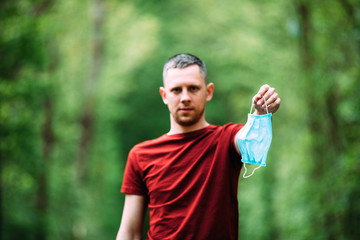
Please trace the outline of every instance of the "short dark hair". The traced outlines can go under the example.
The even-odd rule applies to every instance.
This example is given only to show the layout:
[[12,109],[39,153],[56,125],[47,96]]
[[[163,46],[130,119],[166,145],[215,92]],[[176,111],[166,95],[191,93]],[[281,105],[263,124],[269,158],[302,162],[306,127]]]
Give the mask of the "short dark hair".
[[207,72],[205,64],[200,58],[194,55],[187,53],[181,53],[173,56],[168,59],[164,66],[163,71],[163,82],[165,79],[165,77],[168,70],[172,68],[185,68],[191,65],[195,64],[199,66],[201,74],[202,74],[205,80],[205,84],[207,84],[208,80],[207,79]]

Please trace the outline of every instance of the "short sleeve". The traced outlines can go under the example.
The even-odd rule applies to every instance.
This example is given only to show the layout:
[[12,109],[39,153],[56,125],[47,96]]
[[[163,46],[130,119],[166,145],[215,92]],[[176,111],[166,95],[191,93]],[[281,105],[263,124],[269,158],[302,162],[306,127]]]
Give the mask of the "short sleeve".
[[229,123],[230,124],[226,124],[224,127],[229,134],[231,143],[230,148],[231,146],[231,150],[236,152],[235,139],[236,135],[241,129],[244,125],[243,124],[239,124]]
[[139,164],[136,152],[136,148],[133,148],[129,153],[128,158],[125,169],[122,187],[121,190],[122,193],[131,194],[142,195],[146,196],[147,194],[147,189],[142,177],[142,172],[139,166]]

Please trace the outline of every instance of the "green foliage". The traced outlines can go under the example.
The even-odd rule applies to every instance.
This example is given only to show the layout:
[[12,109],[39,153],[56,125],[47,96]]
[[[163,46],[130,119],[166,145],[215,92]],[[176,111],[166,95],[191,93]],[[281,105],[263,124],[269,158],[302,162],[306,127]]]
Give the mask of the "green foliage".
[[167,58],[179,52],[189,52],[199,56],[206,62],[210,79],[215,85],[215,96],[207,106],[207,120],[214,124],[224,124],[231,121],[245,123],[253,95],[266,83],[276,88],[282,100],[281,108],[273,117],[273,142],[269,153],[267,167],[257,171],[252,178],[239,180],[240,239],[358,239],[360,218],[360,170],[358,162],[360,155],[360,90],[360,7],[358,1],[345,0],[311,1],[300,0],[288,1],[214,1],[210,0],[188,1],[114,1],[91,0],[86,1],[8,0],[0,3],[0,95],[1,239],[114,239],[120,222],[124,197],[119,193],[128,151],[138,142],[157,137],[169,130],[168,112],[160,97],[158,90],[162,83],[162,67]]

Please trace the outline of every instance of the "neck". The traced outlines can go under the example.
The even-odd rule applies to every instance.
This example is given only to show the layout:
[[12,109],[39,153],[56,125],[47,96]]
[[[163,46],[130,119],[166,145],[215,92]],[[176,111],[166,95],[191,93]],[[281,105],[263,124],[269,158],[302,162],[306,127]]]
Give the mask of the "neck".
[[204,118],[202,118],[197,122],[196,123],[189,126],[185,126],[178,124],[170,115],[170,131],[166,134],[170,135],[182,133],[185,133],[194,131],[199,130],[206,127],[210,125],[208,122],[206,122]]

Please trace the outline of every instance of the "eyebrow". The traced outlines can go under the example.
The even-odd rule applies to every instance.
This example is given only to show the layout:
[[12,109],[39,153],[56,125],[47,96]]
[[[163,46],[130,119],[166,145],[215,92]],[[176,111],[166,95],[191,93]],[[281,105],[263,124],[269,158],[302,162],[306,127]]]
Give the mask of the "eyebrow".
[[[202,84],[193,84],[194,83],[185,86],[188,88],[193,87],[202,88]],[[176,85],[169,88],[171,90],[177,88],[182,88],[182,85]]]

